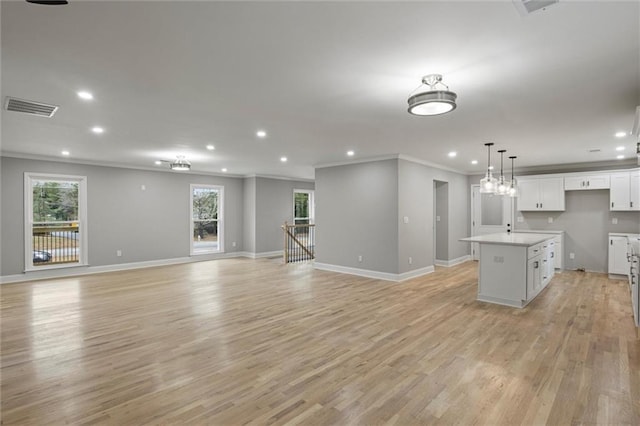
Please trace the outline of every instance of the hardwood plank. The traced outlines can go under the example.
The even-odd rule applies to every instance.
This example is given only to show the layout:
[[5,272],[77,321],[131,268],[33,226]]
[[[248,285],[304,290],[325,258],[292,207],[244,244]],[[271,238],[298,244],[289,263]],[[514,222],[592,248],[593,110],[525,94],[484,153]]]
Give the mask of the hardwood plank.
[[632,322],[627,282],[608,279],[604,274],[568,272],[557,274],[550,285],[526,308],[519,310],[475,301],[478,268],[473,261],[399,284],[316,270],[310,264],[284,265],[269,260],[228,259],[79,277],[5,285],[0,287],[2,424],[391,424],[630,424],[640,424],[640,337]]

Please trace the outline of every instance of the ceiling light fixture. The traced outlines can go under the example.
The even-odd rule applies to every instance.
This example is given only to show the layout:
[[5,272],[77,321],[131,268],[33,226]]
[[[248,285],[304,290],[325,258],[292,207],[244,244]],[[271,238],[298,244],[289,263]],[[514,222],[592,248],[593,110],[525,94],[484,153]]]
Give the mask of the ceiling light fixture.
[[457,156],[457,152],[451,151],[453,152],[449,152],[448,155],[451,158],[453,158]]
[[78,97],[84,100],[93,100],[93,94],[87,91],[78,91],[77,94]]
[[353,150],[347,151],[347,156],[354,156],[354,154],[355,154]]
[[189,171],[191,168],[191,163],[187,160],[186,160],[184,156],[177,156],[176,160],[170,164],[170,169],[176,171]]
[[221,171],[223,172],[227,172],[227,168],[222,168]]
[[478,163],[478,161],[476,160],[472,160],[471,163],[473,165],[477,165]]
[[625,147],[623,146],[618,146],[617,148],[616,146],[616,151],[621,151],[625,150]]
[[615,133],[615,137],[619,138],[623,138],[623,137],[627,136],[627,132],[621,131]]
[[[423,116],[438,115],[446,113],[455,109],[457,96],[454,92],[450,91],[448,86],[442,83],[442,75],[438,74],[431,74],[423,77],[422,81],[423,85],[419,86],[408,98],[408,112],[414,115]],[[439,84],[443,88],[436,88]]]
[[616,158],[620,160],[625,158],[625,156],[623,155],[617,155],[617,156]]
[[92,128],[91,131],[96,134],[100,134],[104,133],[104,128],[97,126],[96,126]]
[[256,132],[256,136],[260,138],[265,138],[267,134],[266,131],[262,130],[259,130]]
[[66,150],[64,150],[60,153],[64,156],[69,156],[70,154],[70,152]]
[[206,146],[206,149],[211,150],[215,150],[215,149],[214,145],[209,144],[209,145]]
[[511,179],[508,191],[508,195],[513,198],[517,197],[518,195],[517,186],[517,182],[514,175],[514,160],[518,157],[514,156],[510,156],[509,159],[511,159],[511,165],[512,170]]
[[488,156],[488,160],[487,171],[485,177],[480,180],[480,184],[479,193],[495,193],[497,184],[497,180],[493,176],[491,171],[492,167],[490,163],[490,150],[494,143],[486,143],[483,145],[487,146]]
[[506,181],[504,176],[503,169],[503,154],[507,151],[503,149],[504,150],[497,150],[500,154],[500,160],[501,158],[500,165],[501,165],[500,172],[496,189],[496,194],[499,195],[504,195],[508,194],[509,188],[509,186]]
[[284,156],[280,158],[280,161],[283,162],[287,162],[288,158],[287,160],[287,157]]
[[162,163],[162,161],[158,160],[157,160],[153,163],[156,165],[161,165]]

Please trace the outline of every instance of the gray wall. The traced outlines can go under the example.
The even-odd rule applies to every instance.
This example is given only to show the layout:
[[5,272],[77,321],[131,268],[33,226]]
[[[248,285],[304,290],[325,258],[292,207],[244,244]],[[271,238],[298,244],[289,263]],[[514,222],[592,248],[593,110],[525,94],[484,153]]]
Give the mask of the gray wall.
[[[570,269],[584,268],[589,271],[602,272],[607,272],[608,266],[608,232],[640,233],[640,212],[614,212],[609,210],[609,190],[589,190],[585,191],[565,191],[565,212],[516,212],[516,216],[523,216],[524,222],[515,222],[515,229],[552,230],[565,230],[565,243],[563,249],[565,268]],[[618,218],[618,224],[612,224],[612,218]],[[575,253],[575,259],[569,259],[569,253]],[[553,218],[553,223],[548,223],[549,218]]]
[[[470,197],[467,176],[405,160],[399,160],[399,186],[400,190],[399,203],[399,239],[400,243],[398,252],[399,260],[399,273],[403,273],[429,266],[434,265],[434,208],[433,204],[434,196],[434,181],[446,182],[448,187],[448,194],[447,255],[442,260],[453,260],[469,254],[470,250],[469,244],[457,241],[461,238],[467,237],[469,233]],[[405,216],[409,216],[409,224],[404,224],[402,220]],[[410,256],[413,260],[412,265],[407,264]]]
[[[36,172],[87,176],[88,204],[88,258],[90,266],[99,266],[133,262],[188,257],[190,253],[189,214],[190,183],[224,185],[224,224],[225,252],[242,251],[243,233],[243,179],[170,172],[160,172],[43,161],[29,160],[1,157],[2,215],[2,252],[1,275],[20,274],[24,269],[24,195],[24,172]],[[122,249],[122,257],[116,257],[117,249]],[[147,186],[145,191],[141,191],[141,185]],[[231,246],[235,240],[236,247]]]
[[256,230],[255,245],[255,253],[262,253],[283,250],[283,232],[281,228],[284,222],[293,223],[293,193],[294,189],[309,189],[313,190],[315,186],[314,182],[296,181],[258,177],[255,182],[256,187],[255,232]]
[[247,252],[254,253],[256,252],[256,180],[254,176],[249,178],[245,178],[243,182],[244,199],[243,222],[243,250]]
[[449,259],[448,244],[448,183],[445,182],[435,181],[435,196],[436,204],[435,211],[436,217],[435,226],[436,230],[435,234],[436,244],[436,252],[435,259],[440,260]]
[[[316,262],[391,273],[398,273],[398,164],[396,159],[348,165],[316,169]],[[358,256],[362,256],[362,262],[358,262]]]
[[[434,218],[434,180],[448,183],[449,192],[447,206],[449,221],[446,260],[458,258],[468,254],[469,246],[456,240],[468,236],[469,218],[469,194],[467,176],[434,168],[406,160],[392,159],[316,169],[317,262],[396,274],[408,272],[434,265],[434,238],[433,234]],[[358,262],[358,255],[363,255],[363,262]],[[404,216],[408,217],[408,223],[404,223]],[[410,256],[413,263],[407,263]]]

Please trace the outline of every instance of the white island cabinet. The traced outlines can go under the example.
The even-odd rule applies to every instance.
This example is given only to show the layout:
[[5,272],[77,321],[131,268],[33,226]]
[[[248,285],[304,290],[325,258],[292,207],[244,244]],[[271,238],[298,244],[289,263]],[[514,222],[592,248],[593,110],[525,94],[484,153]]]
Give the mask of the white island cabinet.
[[548,285],[554,274],[555,243],[553,235],[547,234],[521,233],[499,233],[461,239],[460,241],[479,243],[480,250],[479,265],[478,293],[477,300],[521,308],[525,306],[532,300]]

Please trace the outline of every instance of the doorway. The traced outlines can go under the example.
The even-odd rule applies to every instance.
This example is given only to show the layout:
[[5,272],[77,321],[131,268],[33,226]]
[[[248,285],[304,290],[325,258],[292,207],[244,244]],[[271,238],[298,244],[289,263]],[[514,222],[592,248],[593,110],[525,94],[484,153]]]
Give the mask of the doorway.
[[448,242],[449,238],[448,231],[448,219],[449,215],[448,208],[448,194],[449,190],[447,182],[434,180],[433,193],[434,215],[433,231],[434,237],[433,239],[434,243],[433,249],[434,257],[434,264],[446,265],[449,259],[448,248]]
[[[484,193],[479,193],[480,185],[471,185],[471,192],[472,201],[471,206],[471,236],[485,235],[489,234],[505,232],[513,226],[513,202],[511,197]],[[471,248],[471,256],[473,260],[478,260],[480,255],[479,250],[479,243],[472,243]]]

